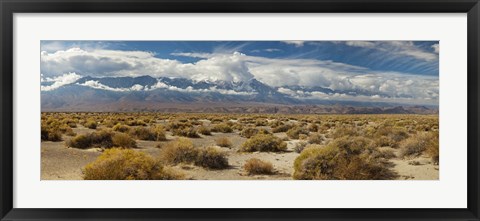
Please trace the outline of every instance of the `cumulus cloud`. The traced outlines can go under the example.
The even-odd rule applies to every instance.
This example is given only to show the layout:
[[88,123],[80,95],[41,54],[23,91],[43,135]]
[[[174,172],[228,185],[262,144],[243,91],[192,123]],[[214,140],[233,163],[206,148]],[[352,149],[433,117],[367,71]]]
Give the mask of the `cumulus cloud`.
[[300,41],[296,40],[294,41],[283,41],[284,43],[294,45],[297,47],[300,47],[304,45],[305,41]]
[[81,78],[81,76],[75,73],[69,73],[63,75],[52,78],[44,78],[42,75],[41,80],[41,82],[53,82],[53,83],[47,86],[41,86],[41,91],[50,91],[58,88],[65,85],[74,83],[76,81]]
[[439,45],[440,44],[435,44],[431,46],[434,50],[434,52],[438,54],[439,52],[439,48],[440,50]]
[[[438,76],[422,76],[403,73],[394,73],[373,71],[366,68],[326,60],[306,59],[268,58],[256,56],[252,56],[237,52],[231,53],[176,53],[175,56],[183,56],[201,58],[198,62],[188,63],[182,63],[176,60],[157,58],[152,52],[136,51],[96,50],[88,51],[77,48],[73,48],[63,51],[57,51],[53,53],[42,52],[41,57],[42,63],[41,70],[46,80],[56,79],[53,85],[42,87],[42,90],[51,90],[73,81],[61,79],[66,78],[62,73],[76,72],[85,75],[94,75],[98,77],[115,76],[136,76],[149,75],[155,77],[180,77],[200,81],[215,81],[246,82],[252,79],[256,79],[270,86],[279,88],[279,92],[299,97],[322,98],[322,96],[343,99],[401,99],[423,101],[438,104]],[[151,87],[136,86],[135,88],[110,88],[97,82],[85,82],[83,86],[107,90],[127,91],[144,90],[151,90],[157,88],[189,92],[217,92],[223,94],[249,95],[250,93],[219,89],[213,87],[208,89],[178,88],[167,85],[161,82]],[[329,94],[323,94],[319,92],[310,92],[303,95],[297,91],[287,91],[287,86],[320,87],[335,91]],[[369,47],[369,43],[357,42],[355,47]],[[401,43],[396,47],[407,47]],[[408,53],[399,51],[396,53]]]
[[106,85],[102,84],[97,81],[93,80],[90,80],[83,83],[77,83],[77,85],[79,85],[89,87],[96,89],[106,90],[111,91],[121,92],[136,91],[140,91],[144,90],[144,86],[137,84],[136,84],[129,88],[116,88],[110,87]]

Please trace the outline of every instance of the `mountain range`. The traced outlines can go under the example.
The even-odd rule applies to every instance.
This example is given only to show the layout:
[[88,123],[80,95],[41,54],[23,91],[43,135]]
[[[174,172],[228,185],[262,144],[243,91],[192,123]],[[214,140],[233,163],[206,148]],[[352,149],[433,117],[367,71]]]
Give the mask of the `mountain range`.
[[[280,88],[271,87],[253,78],[244,82],[210,81],[196,81],[184,78],[173,78],[165,77],[155,78],[150,76],[132,77],[108,77],[98,78],[88,76],[54,87],[55,81],[44,81],[40,84],[45,88],[52,87],[47,90],[42,90],[41,95],[42,111],[147,111],[176,112],[180,111],[191,112],[226,112],[249,113],[337,113],[342,114],[355,113],[378,114],[382,113],[403,114],[415,113],[420,114],[429,114],[438,113],[438,107],[432,106],[425,106],[401,105],[393,103],[343,101],[326,99],[308,99],[281,92]],[[284,86],[281,89],[305,93],[318,92],[326,95],[334,93],[331,89],[318,87]],[[355,93],[348,91],[344,91],[341,93]]]

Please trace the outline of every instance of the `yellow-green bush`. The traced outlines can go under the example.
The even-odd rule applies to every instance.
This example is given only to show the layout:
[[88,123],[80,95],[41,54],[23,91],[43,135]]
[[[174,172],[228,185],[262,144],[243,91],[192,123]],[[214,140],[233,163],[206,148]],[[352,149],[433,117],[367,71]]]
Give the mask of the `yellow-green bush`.
[[200,137],[195,129],[191,127],[185,127],[187,128],[182,128],[174,129],[172,132],[173,135],[178,136],[193,138],[198,138]]
[[200,126],[199,128],[198,126],[197,132],[203,135],[211,135],[211,130],[209,128],[204,126]]
[[326,147],[318,146],[308,147],[294,160],[294,179],[317,179],[340,180],[368,180],[391,179],[395,178],[395,173],[388,168],[383,159],[371,157],[372,152],[376,150],[371,141],[365,138],[357,137],[348,137],[346,136],[330,142]]
[[131,128],[130,126],[118,123],[112,128],[115,132],[116,131],[120,132],[125,133],[129,132]]
[[93,120],[87,120],[84,124],[84,126],[90,129],[96,129],[97,127],[97,122]]
[[151,157],[142,152],[126,149],[121,149],[113,148],[105,151],[93,162],[87,165],[83,170],[83,178],[86,180],[162,180],[183,179],[184,176],[170,168],[166,167],[162,165]]
[[253,152],[257,151],[266,152],[277,152],[284,151],[288,148],[287,147],[286,143],[284,142],[279,138],[273,135],[269,134],[257,134],[249,139],[245,142],[241,146],[240,150],[246,152]]
[[300,127],[297,126],[290,129],[286,132],[287,136],[292,139],[299,139],[301,134],[306,135],[310,134],[308,133],[310,132],[302,127]]
[[233,129],[226,123],[220,123],[222,124],[218,124],[214,125],[212,129],[210,130],[213,132],[229,133],[233,132]]
[[116,133],[112,136],[112,140],[113,146],[117,147],[132,148],[136,148],[136,141],[129,136],[128,134],[122,133]]
[[181,163],[194,163],[196,159],[198,154],[198,150],[194,147],[192,141],[186,138],[179,138],[176,140],[166,144],[161,150],[160,157],[162,161],[166,163],[175,165]]
[[106,148],[110,148],[114,146],[114,144],[112,140],[113,133],[109,131],[101,130],[100,131],[96,131],[85,135],[78,135],[74,137],[68,141],[66,143],[67,146],[77,148],[84,149],[94,147]]
[[274,173],[273,169],[273,165],[271,163],[260,160],[256,158],[252,158],[248,160],[247,160],[243,167],[246,172],[250,175],[265,174],[272,174]]

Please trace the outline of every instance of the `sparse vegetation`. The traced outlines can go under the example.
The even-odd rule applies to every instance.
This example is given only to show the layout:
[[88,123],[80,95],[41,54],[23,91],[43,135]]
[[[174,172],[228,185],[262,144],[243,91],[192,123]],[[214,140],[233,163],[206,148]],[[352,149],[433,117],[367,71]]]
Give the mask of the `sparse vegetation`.
[[259,159],[255,158],[251,158],[245,163],[243,167],[248,174],[251,175],[265,174],[267,175],[272,174],[274,173],[273,169],[273,165],[271,163],[263,161]]
[[86,166],[83,170],[83,178],[86,180],[168,180],[183,179],[184,175],[159,163],[151,157],[142,152],[138,152],[133,150],[113,148],[108,150],[107,150],[94,161]]
[[284,151],[288,148],[287,147],[286,143],[284,142],[279,138],[273,135],[269,134],[257,134],[246,141],[241,147],[241,151],[248,152],[260,151],[261,152],[275,152]]

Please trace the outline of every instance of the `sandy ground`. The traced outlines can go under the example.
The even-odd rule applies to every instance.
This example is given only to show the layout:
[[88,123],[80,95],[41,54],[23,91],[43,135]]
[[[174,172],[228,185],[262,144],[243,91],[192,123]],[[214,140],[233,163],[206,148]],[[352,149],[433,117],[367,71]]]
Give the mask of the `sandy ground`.
[[[207,146],[215,146],[215,139],[219,137],[228,137],[234,145],[230,148],[220,148],[227,153],[230,166],[228,169],[220,170],[207,170],[203,168],[191,165],[177,165],[175,168],[185,173],[188,179],[201,180],[241,180],[250,179],[287,180],[292,179],[293,169],[293,163],[295,159],[299,154],[293,151],[295,144],[299,140],[293,140],[287,141],[288,151],[280,153],[271,153],[261,152],[247,153],[237,152],[240,146],[247,138],[240,137],[237,132],[234,133],[212,133],[212,136],[203,136],[192,140],[196,147]],[[67,148],[64,142],[42,142],[41,161],[42,166],[41,171],[41,180],[82,180],[82,168],[89,163],[93,161],[101,154],[101,150],[97,149],[92,149],[84,150],[73,148]],[[395,158],[390,160],[393,165],[392,169],[399,174],[398,179],[403,180],[435,180],[439,179],[439,166],[432,164],[428,158],[422,157],[403,160]],[[245,162],[251,158],[257,158],[272,163],[276,172],[274,175],[260,175],[250,176],[246,174],[242,167]],[[154,156],[158,156],[161,150],[155,146],[164,144],[169,141],[158,142],[154,141],[137,141],[138,151],[142,151]],[[86,128],[75,128],[74,131],[78,134],[83,134],[94,131]],[[171,140],[176,139],[167,132],[167,139]],[[276,136],[281,137],[287,136],[284,133],[277,133]],[[64,136],[65,141],[72,137]]]

